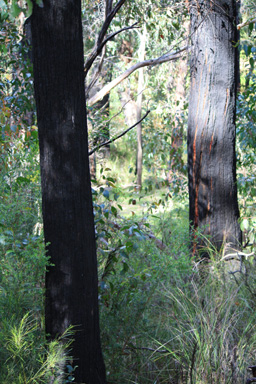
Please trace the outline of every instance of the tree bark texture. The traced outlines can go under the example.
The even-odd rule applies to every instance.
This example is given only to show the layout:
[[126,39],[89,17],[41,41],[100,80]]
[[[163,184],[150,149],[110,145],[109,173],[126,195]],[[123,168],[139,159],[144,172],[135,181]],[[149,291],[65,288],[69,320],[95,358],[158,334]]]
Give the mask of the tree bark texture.
[[[237,34],[235,25],[236,17],[236,0],[196,0],[190,0],[191,22],[191,82],[188,125],[188,162],[189,184],[189,215],[191,227],[195,237],[196,230],[207,236],[215,247],[219,250],[224,243],[229,243],[233,247],[238,247],[241,241],[241,231],[238,223],[239,213],[237,198],[235,141],[236,135],[235,123],[236,99],[237,49],[235,45],[237,41]],[[193,250],[205,243],[194,237]]]
[[105,370],[101,351],[99,329],[97,265],[93,213],[89,169],[85,99],[83,48],[81,18],[81,2],[77,0],[45,0],[41,9],[35,4],[31,20],[32,34],[35,96],[36,100],[39,135],[42,193],[42,204],[45,240],[52,265],[46,273],[46,295],[45,312],[46,332],[52,339],[63,333],[68,326],[75,325],[74,341],[72,345],[72,354],[74,358],[74,365],[79,365],[75,372],[75,382],[92,384],[105,383]]

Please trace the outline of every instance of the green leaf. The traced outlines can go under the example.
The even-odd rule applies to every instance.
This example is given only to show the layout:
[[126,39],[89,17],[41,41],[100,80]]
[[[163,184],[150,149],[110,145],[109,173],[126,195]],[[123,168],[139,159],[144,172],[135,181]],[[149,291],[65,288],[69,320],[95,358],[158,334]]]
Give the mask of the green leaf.
[[28,184],[31,182],[28,178],[20,176],[20,178],[19,176],[16,180],[18,184],[23,184],[21,183]]
[[128,242],[127,240],[126,245],[127,252],[131,252],[133,249],[133,242],[129,241]]
[[252,47],[245,44],[243,47],[245,53],[248,58],[249,54],[250,56],[251,50]]
[[108,199],[109,199],[109,197],[110,195],[108,190],[106,188],[103,192],[103,196]]
[[31,16],[33,9],[33,2],[31,0],[27,0],[27,3],[28,9],[26,13],[27,18]]
[[113,205],[111,208],[111,211],[115,217],[117,214],[117,210]]
[[41,8],[43,8],[44,7],[43,0],[36,0],[36,4]]
[[123,262],[123,272],[127,272],[129,269],[129,267],[127,263],[125,262]]
[[146,280],[146,276],[144,272],[141,276],[141,278],[144,282]]
[[111,177],[107,177],[107,180],[113,183],[117,182],[116,181],[115,179]]
[[0,236],[0,245],[5,245],[6,243],[5,237],[2,233]]
[[254,69],[254,59],[252,56],[249,61],[250,64],[252,69]]
[[17,17],[21,12],[22,11],[20,7],[18,5],[17,0],[13,0],[12,2],[11,9],[11,14],[13,17]]
[[2,0],[0,0],[0,14],[2,14],[7,11],[7,7],[6,3]]

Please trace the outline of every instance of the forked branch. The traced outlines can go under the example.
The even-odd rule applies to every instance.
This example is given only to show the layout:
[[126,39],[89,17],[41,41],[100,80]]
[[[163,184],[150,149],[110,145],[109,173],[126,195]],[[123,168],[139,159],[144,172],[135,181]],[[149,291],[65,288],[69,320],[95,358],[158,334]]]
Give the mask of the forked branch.
[[88,72],[92,65],[95,59],[100,53],[104,46],[110,38],[106,38],[104,41],[104,36],[105,36],[110,25],[113,19],[122,6],[125,2],[127,0],[119,0],[114,8],[112,10],[112,2],[108,1],[107,5],[108,11],[105,13],[109,12],[110,13],[106,14],[106,18],[103,25],[94,48],[92,52],[87,59],[85,63],[85,67],[84,69],[85,73],[85,77],[86,77]]
[[138,28],[138,22],[137,22],[133,24],[134,25],[124,27],[121,29],[108,35],[104,41],[100,44],[100,46],[94,48],[93,52],[90,55],[85,64],[85,72],[84,76],[86,77],[88,73],[88,72],[97,56],[99,55],[105,46],[107,42],[114,38],[116,35],[124,31]]

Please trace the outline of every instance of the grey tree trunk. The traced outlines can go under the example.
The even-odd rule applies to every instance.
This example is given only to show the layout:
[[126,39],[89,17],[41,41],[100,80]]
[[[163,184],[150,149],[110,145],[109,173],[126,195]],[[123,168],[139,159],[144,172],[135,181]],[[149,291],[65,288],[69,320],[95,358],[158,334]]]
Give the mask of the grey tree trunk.
[[191,82],[188,127],[188,162],[189,184],[189,213],[190,223],[193,235],[193,253],[204,244],[202,237],[197,238],[196,232],[199,231],[209,238],[213,245],[219,250],[224,242],[237,249],[241,241],[241,231],[238,223],[239,213],[237,198],[235,141],[236,137],[235,119],[236,115],[236,78],[238,62],[237,58],[238,52],[235,46],[237,40],[236,25],[235,27],[237,9],[235,0],[217,0],[213,2],[209,0],[190,0],[191,24]]
[[99,326],[97,265],[94,226],[89,168],[85,100],[83,51],[81,16],[81,0],[44,0],[42,9],[35,4],[31,18],[35,93],[39,134],[42,193],[42,205],[45,241],[52,265],[46,273],[46,291],[45,314],[46,333],[52,338],[62,334],[69,325],[75,326],[75,333],[71,353],[74,358],[74,365],[79,366],[75,371],[75,382],[80,383],[95,384],[106,383],[104,365],[101,351]]
[[[136,163],[137,179],[137,188],[140,190],[142,187],[142,168],[143,160],[142,137],[142,122],[137,125],[137,159]],[[139,75],[137,93],[138,91],[137,102],[137,121],[141,120],[142,114],[142,103],[144,83],[144,77],[143,68],[139,68]],[[141,36],[140,48],[139,57],[139,61],[144,61],[145,57],[146,37],[146,27],[144,24],[144,28],[143,33]]]

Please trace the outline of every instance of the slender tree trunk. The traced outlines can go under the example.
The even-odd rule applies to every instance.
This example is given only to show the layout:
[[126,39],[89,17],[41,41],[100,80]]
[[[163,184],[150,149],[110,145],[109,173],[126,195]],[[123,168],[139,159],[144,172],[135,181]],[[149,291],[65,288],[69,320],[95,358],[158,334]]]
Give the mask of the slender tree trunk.
[[[110,93],[107,93],[101,100],[95,104],[93,110],[94,112],[94,117],[97,121],[97,117],[96,115],[100,114],[101,118],[105,119],[105,123],[101,123],[102,126],[96,137],[96,141],[93,146],[106,142],[110,139],[109,120],[110,97]],[[108,62],[102,71],[102,75],[100,80],[97,84],[97,88],[96,87],[95,93],[107,83],[111,82],[112,78],[113,64]],[[110,153],[110,145],[108,145],[103,148],[104,157],[108,157]]]
[[[236,18],[236,0],[217,0],[213,2],[209,0],[190,0],[191,12],[191,38],[192,42],[191,55],[191,83],[188,128],[188,161],[189,183],[189,214],[192,231],[198,230],[205,235],[210,237],[210,240],[218,250],[224,242],[233,247],[238,247],[241,241],[241,231],[238,223],[239,213],[237,198],[235,141],[236,133],[235,127],[236,95],[237,51],[235,45],[237,36],[235,24]],[[194,250],[204,242],[194,238]]]
[[[110,106],[110,93],[109,93],[93,106],[93,110],[89,112],[91,117],[88,122],[89,131],[92,130],[97,130],[93,134],[94,139],[92,143],[91,149],[102,143],[107,142],[110,138],[109,110]],[[89,97],[91,97],[91,93],[98,91],[100,85],[101,89],[104,83],[111,81],[112,75],[112,65],[110,65],[105,67],[102,72],[103,72],[102,79],[93,87]],[[89,161],[90,175],[92,180],[96,180],[97,176],[97,152],[89,157]],[[110,153],[110,143],[101,150],[101,154],[105,158],[109,157]],[[92,124],[90,129],[90,124],[89,126],[91,118],[94,122],[93,127]],[[99,124],[100,128],[97,128]],[[105,121],[102,122],[103,118]]]
[[[141,123],[137,125],[137,159],[136,163],[137,179],[137,188],[140,190],[142,187],[142,168],[143,160],[142,137],[142,123]],[[142,103],[144,83],[144,77],[143,68],[139,68],[139,75],[137,93],[138,91],[137,102],[137,121],[141,120],[142,114]],[[141,36],[140,50],[139,57],[139,61],[144,61],[145,57],[146,34],[146,27],[144,24],[144,28],[143,33]]]
[[174,174],[184,168],[184,162],[182,158],[183,150],[184,124],[184,118],[182,117],[182,113],[184,109],[185,99],[185,88],[186,78],[188,66],[187,60],[179,60],[178,67],[175,72],[175,82],[174,80],[175,93],[173,102],[174,104],[174,115],[173,113],[174,120],[174,124],[172,136],[172,141],[170,155],[170,171],[169,173],[170,179],[172,174]]
[[69,325],[76,326],[72,351],[74,362],[78,367],[75,371],[75,382],[91,384],[105,383],[105,370],[100,345],[97,283],[97,267],[93,213],[89,169],[85,101],[83,49],[81,17],[81,2],[69,0],[44,0],[42,9],[35,4],[31,20],[32,32],[35,95],[36,99],[39,136],[42,191],[42,203],[45,239],[52,265],[46,273],[46,296],[45,311],[46,333],[52,338],[62,334]]

